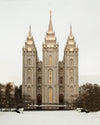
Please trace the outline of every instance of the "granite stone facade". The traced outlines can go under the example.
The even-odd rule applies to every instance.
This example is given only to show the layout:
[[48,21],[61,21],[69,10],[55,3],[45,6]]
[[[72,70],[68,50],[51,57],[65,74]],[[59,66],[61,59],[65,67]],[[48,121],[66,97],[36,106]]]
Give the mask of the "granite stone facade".
[[45,40],[43,46],[43,61],[39,61],[39,60],[36,47],[31,32],[31,26],[29,29],[29,34],[25,43],[25,47],[23,49],[23,76],[22,91],[22,95],[29,95],[32,99],[34,102],[34,104],[40,104],[44,105],[53,104],[64,104],[71,103],[77,98],[79,93],[78,76],[78,48],[76,47],[76,43],[74,37],[72,33],[72,28],[70,25],[70,32],[64,51],[63,61],[59,61],[58,57],[59,51],[59,46],[57,42],[56,41],[55,33],[54,33],[52,24],[51,15],[50,16],[50,20],[49,24],[48,31],[46,34]]

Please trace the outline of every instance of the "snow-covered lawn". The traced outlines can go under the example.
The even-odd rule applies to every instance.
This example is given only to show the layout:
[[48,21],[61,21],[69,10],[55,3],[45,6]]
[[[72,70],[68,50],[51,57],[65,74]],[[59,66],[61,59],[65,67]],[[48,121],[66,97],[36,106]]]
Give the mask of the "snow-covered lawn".
[[27,111],[22,114],[20,114],[13,112],[0,112],[0,125],[100,125],[100,112],[92,113],[80,113],[76,111],[29,111],[31,112]]

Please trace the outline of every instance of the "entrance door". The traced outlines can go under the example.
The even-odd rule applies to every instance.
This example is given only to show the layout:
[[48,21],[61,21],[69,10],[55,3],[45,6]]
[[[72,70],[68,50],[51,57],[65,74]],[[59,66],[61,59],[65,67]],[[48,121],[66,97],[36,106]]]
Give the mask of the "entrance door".
[[62,104],[64,103],[64,96],[65,95],[61,94],[59,96],[59,103]]
[[37,105],[41,105],[42,103],[42,97],[39,93],[37,96]]

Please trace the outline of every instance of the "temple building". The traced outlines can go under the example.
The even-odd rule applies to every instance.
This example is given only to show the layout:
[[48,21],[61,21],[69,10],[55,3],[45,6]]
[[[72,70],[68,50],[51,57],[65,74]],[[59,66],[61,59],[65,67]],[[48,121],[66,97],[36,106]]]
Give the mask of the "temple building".
[[43,49],[42,54],[43,52],[43,61],[39,61],[39,59],[37,51],[33,37],[31,33],[31,26],[29,29],[29,33],[27,37],[27,39],[25,43],[25,47],[23,49],[23,76],[22,91],[22,95],[29,95],[35,104],[44,105],[52,105],[57,104],[57,105],[61,104],[64,105],[68,103],[72,103],[78,96],[79,95],[78,72],[78,47],[76,47],[76,44],[75,39],[72,33],[72,28],[70,25],[70,32],[65,46],[63,60],[61,61],[59,61],[59,54],[58,56],[59,50],[59,46],[56,40],[55,33],[53,30],[52,19],[51,12],[50,14],[50,18],[48,30],[46,34],[45,40],[43,46],[42,44]]

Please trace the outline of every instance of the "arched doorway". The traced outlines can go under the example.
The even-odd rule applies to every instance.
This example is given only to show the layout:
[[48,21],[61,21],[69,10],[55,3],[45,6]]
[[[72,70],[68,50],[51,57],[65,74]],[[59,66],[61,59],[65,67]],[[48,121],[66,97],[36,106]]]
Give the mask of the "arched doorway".
[[61,94],[59,96],[59,104],[63,104],[64,102],[64,96],[65,95]]
[[39,93],[37,96],[37,105],[41,105],[42,101],[42,97]]

